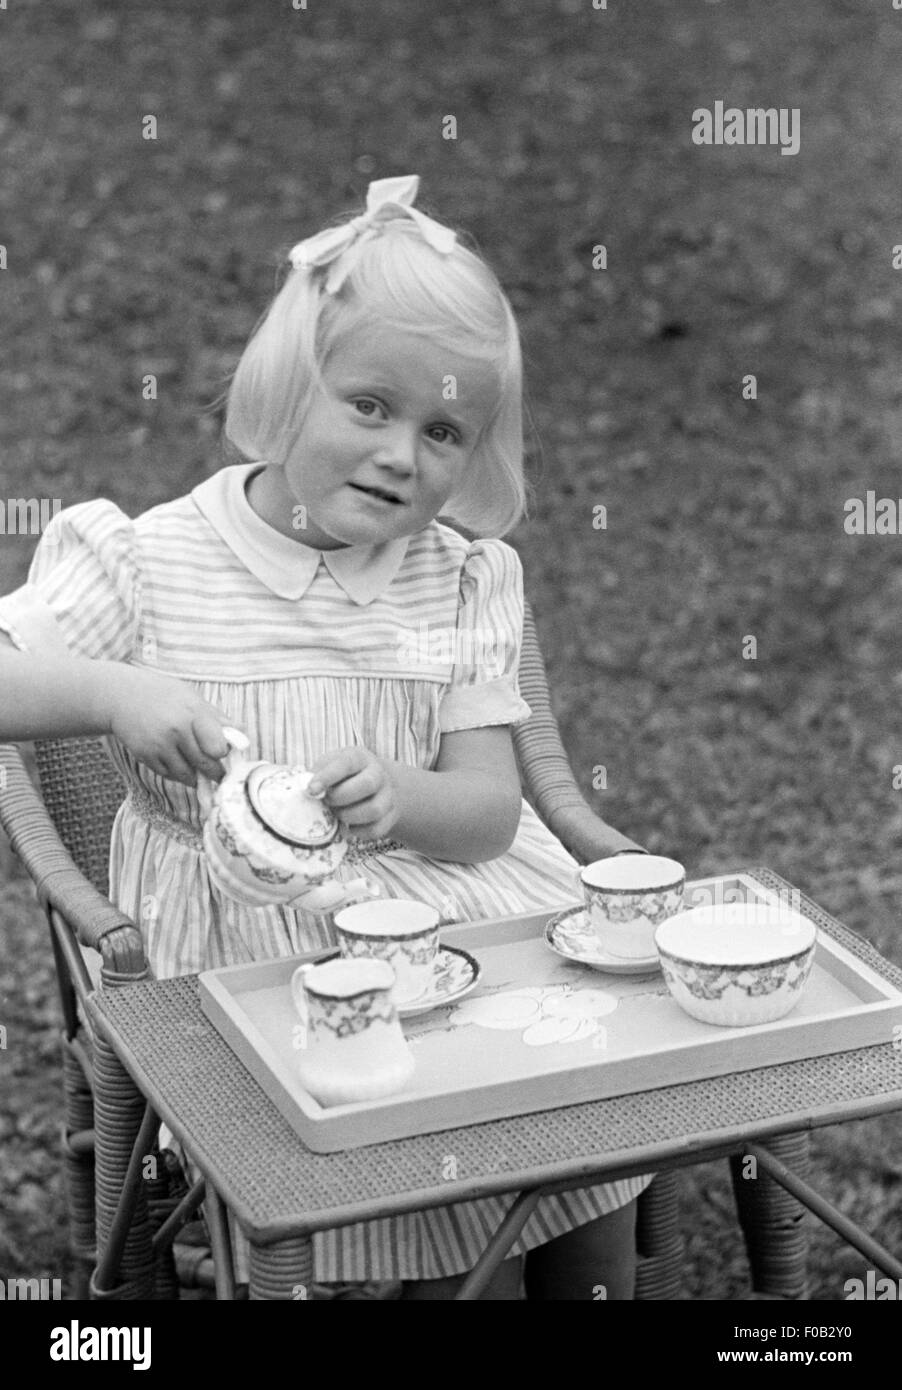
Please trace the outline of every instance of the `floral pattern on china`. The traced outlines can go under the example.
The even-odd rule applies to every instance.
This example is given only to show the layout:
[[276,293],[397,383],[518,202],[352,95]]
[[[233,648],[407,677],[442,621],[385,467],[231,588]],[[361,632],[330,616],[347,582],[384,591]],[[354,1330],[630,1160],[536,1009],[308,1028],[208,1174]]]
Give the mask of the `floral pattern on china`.
[[681,983],[696,999],[719,1000],[731,986],[750,998],[765,996],[787,986],[793,991],[806,981],[810,968],[810,957],[800,962],[794,959],[775,962],[764,969],[758,968],[754,971],[741,967],[730,968],[722,965],[683,964],[681,972],[678,976],[666,960],[661,961],[663,972],[667,981]]
[[620,958],[610,955],[602,946],[595,928],[583,904],[554,915],[547,923],[544,932],[545,944],[558,956],[608,973],[644,975],[657,972],[660,967],[657,951],[645,957]]
[[[396,1004],[399,1016],[405,1018],[428,1013],[455,1002],[473,990],[481,979],[481,968],[474,956],[459,948],[439,945],[434,962],[432,973],[426,986],[420,994]],[[354,951],[344,959],[363,959],[366,953],[362,951]],[[337,960],[339,955],[327,957],[326,961]]]
[[386,991],[378,989],[348,999],[323,997],[319,998],[319,1013],[311,1018],[309,1027],[313,1034],[329,1032],[337,1038],[353,1036],[366,1030],[378,1021],[388,1024],[392,1023],[397,1014]]
[[[379,946],[384,947],[400,942],[405,944],[405,955],[412,966],[427,966],[435,957],[435,947],[428,942],[418,945],[410,942],[404,937],[383,936],[379,938]],[[347,937],[344,950],[348,956],[368,957],[374,955],[373,942]]]
[[423,993],[410,1001],[399,1006],[399,1014],[403,1017],[426,1013],[452,1003],[473,990],[478,983],[481,975],[481,968],[473,956],[459,948],[439,946],[432,979]]
[[681,905],[684,890],[681,886],[652,893],[645,891],[638,893],[623,892],[613,897],[614,890],[606,890],[608,897],[600,893],[592,895],[594,908],[610,921],[617,923],[630,923],[642,916],[656,925],[675,913]]
[[290,990],[301,1022],[295,1026],[293,1040],[297,1070],[303,1085],[320,1104],[329,1106],[376,1099],[403,1089],[415,1071],[415,1058],[403,1034],[391,993],[394,974],[385,961],[340,959],[301,966],[291,975]]
[[317,912],[332,911],[350,902],[381,896],[381,887],[369,879],[359,878],[341,885],[334,876],[348,849],[337,819],[321,797],[308,791],[313,775],[303,768],[248,759],[249,739],[238,730],[226,726],[222,732],[230,745],[226,775],[218,785],[202,775],[198,776],[198,795],[204,819],[203,843],[211,878],[224,894],[248,906],[285,905]]

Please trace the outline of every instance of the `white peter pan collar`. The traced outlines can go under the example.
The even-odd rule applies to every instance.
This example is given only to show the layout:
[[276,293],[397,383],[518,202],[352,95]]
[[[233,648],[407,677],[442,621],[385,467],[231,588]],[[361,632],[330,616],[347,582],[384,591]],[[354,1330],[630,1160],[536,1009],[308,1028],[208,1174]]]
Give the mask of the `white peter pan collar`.
[[260,581],[282,598],[297,600],[307,591],[322,561],[349,598],[359,605],[369,604],[388,588],[403,563],[411,537],[404,537],[371,546],[355,545],[324,551],[312,548],[275,530],[252,510],[244,487],[250,475],[267,466],[260,461],[223,468],[193,489],[191,495],[202,514],[233,552]]

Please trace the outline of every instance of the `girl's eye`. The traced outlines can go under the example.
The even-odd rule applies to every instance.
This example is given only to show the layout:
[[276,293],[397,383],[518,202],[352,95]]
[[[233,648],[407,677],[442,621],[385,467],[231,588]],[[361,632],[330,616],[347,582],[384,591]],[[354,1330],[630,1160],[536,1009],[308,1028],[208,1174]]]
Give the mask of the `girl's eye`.
[[430,428],[430,436],[434,438],[438,435],[444,436],[434,440],[438,443],[452,443],[457,442],[458,438],[457,433],[449,427],[444,425],[437,425]]
[[355,408],[358,412],[367,416],[374,416],[381,408],[378,402],[370,398],[358,398],[353,401]]

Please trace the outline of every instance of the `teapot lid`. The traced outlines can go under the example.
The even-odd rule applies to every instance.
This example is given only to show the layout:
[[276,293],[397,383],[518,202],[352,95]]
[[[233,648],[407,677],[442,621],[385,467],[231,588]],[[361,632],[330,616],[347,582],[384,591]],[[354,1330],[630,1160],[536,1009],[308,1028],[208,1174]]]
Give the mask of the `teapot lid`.
[[339,834],[339,822],[321,798],[313,795],[307,790],[313,775],[300,767],[281,767],[264,763],[253,768],[248,775],[246,786],[248,799],[254,811],[270,832],[294,846],[319,847],[331,843]]

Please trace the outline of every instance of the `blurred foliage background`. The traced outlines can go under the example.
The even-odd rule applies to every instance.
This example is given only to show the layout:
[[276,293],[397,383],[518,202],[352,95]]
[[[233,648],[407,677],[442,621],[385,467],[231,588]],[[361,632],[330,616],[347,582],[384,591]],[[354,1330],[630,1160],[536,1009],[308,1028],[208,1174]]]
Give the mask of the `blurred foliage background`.
[[[872,0],[759,0],[753,4],[616,0],[596,11],[589,0],[309,0],[305,11],[289,4],[19,0],[0,16],[2,307],[1,497],[111,498],[131,515],[184,492],[221,465],[219,394],[275,283],[280,254],[339,212],[358,209],[369,179],[417,171],[423,209],[473,234],[506,286],[520,320],[527,362],[533,511],[514,534],[579,782],[604,817],[701,874],[764,862],[803,888],[897,962],[902,794],[892,788],[900,741],[902,543],[897,536],[850,537],[842,529],[845,498],[901,494],[902,397],[894,243],[902,241],[902,106],[899,99],[902,15]],[[43,921],[7,845],[0,848],[0,1018],[9,1031],[0,1101],[0,1272],[67,1274],[58,1142],[57,1010]],[[896,1248],[902,1241],[897,1117],[817,1133],[817,1181],[833,1200]],[[724,1165],[707,1165],[683,1176],[691,1297],[735,1298],[747,1283]],[[691,111],[726,105],[800,108],[801,149],[694,146]],[[813,1227],[813,1296],[835,1300],[864,1263],[826,1231]],[[0,538],[0,592],[24,581],[34,539]],[[142,399],[144,374],[158,376],[158,400]],[[741,378],[757,375],[758,400],[742,399]],[[592,247],[607,246],[608,270],[592,270]],[[157,140],[141,138],[145,115],[157,117]],[[457,140],[441,138],[447,114],[457,117]],[[742,659],[746,635],[757,637],[757,659]],[[597,504],[607,507],[607,529],[592,527]],[[607,789],[591,789],[597,766],[605,766]]]

